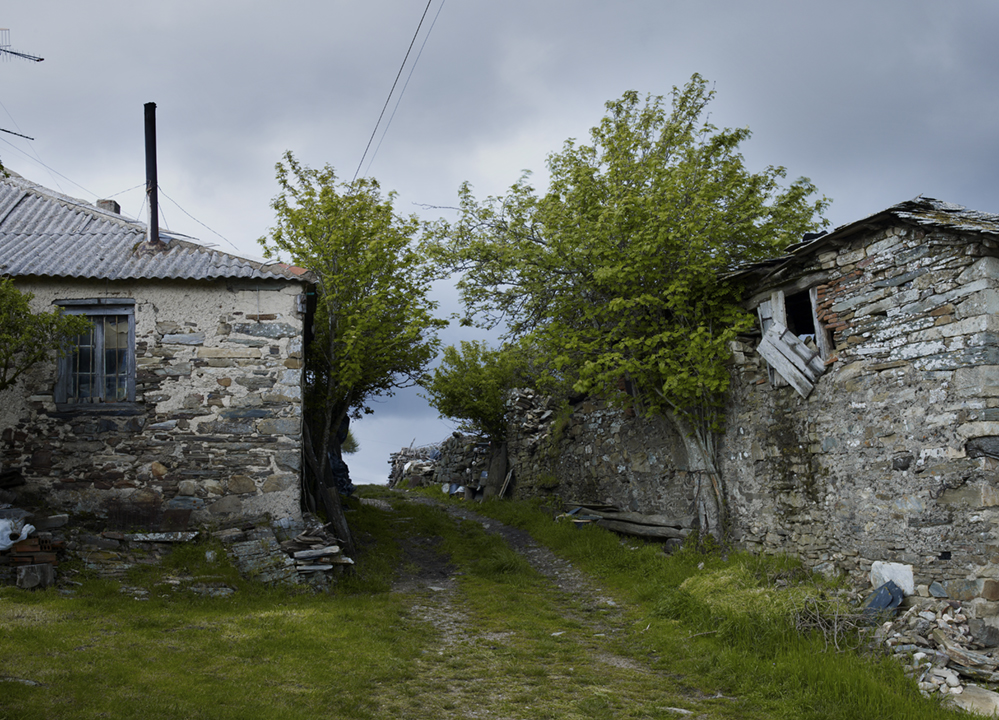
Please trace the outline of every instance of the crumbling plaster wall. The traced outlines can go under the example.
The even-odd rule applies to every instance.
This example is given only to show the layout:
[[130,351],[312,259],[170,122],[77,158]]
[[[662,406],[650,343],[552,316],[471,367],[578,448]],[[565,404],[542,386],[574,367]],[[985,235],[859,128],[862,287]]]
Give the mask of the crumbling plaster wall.
[[944,581],[953,597],[971,598],[981,593],[986,579],[999,577],[999,497],[994,456],[999,457],[999,347],[996,314],[999,309],[999,263],[995,241],[897,225],[824,252],[783,280],[800,288],[818,282],[819,318],[834,333],[835,357],[806,401],[789,387],[773,388],[751,341],[738,346],[728,426],[722,446],[722,473],[726,480],[734,536],[752,548],[793,552],[820,566],[864,577],[875,559],[913,564],[918,582]]
[[147,519],[178,518],[201,523],[221,514],[300,516],[302,364],[302,317],[297,311],[297,296],[306,290],[302,283],[233,280],[117,282],[18,280],[18,288],[34,293],[33,307],[48,310],[56,299],[122,298],[135,300],[136,402],[86,406],[71,410],[54,404],[55,361],[36,367],[19,386],[33,392],[9,390],[3,400],[3,467],[20,468],[28,483],[27,490],[36,491],[54,506],[100,514],[125,506]]

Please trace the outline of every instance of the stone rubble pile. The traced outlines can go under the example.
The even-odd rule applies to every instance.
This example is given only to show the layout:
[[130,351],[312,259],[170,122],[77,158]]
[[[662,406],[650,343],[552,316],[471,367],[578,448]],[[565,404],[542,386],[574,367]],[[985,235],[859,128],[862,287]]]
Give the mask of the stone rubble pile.
[[[904,608],[901,615],[882,623],[874,632],[874,643],[886,648],[904,663],[906,674],[917,681],[921,694],[953,696],[954,703],[964,708],[989,715],[999,710],[999,694],[989,688],[999,686],[999,625],[995,622],[999,614],[998,597],[953,598],[942,583],[914,586],[912,567],[903,563],[874,562],[870,577],[872,586],[877,587],[865,603],[865,615],[876,613],[895,613]],[[967,692],[968,696],[959,700]]]
[[483,484],[489,469],[489,457],[490,444],[477,436],[456,432],[439,444],[429,445],[418,448],[405,448],[389,456],[392,470],[389,480],[390,488],[412,488],[439,485],[451,494],[462,491],[467,495],[475,493]]
[[298,524],[285,519],[275,523],[266,522],[250,523],[213,532],[213,537],[224,543],[228,555],[242,575],[267,583],[282,584],[305,584],[323,588],[329,587],[333,579],[344,571],[345,567],[353,564],[353,560],[342,553],[338,539],[314,515],[306,514],[303,523]]
[[989,689],[999,685],[999,629],[978,618],[972,617],[960,601],[915,596],[908,599],[911,606],[895,619],[884,623],[875,633],[875,640],[889,649],[905,664],[906,673],[917,681],[921,693],[927,696],[934,694],[959,696],[973,686],[977,700],[992,698],[994,708],[999,709],[999,694]]
[[[156,564],[177,544],[193,541],[199,532],[130,532],[112,531],[95,532],[79,527],[66,527],[68,515],[41,516],[9,507],[0,509],[0,516],[17,518],[18,528],[29,521],[39,526],[0,552],[0,584],[14,584],[21,589],[37,589],[65,583],[57,577],[55,567],[66,558],[80,561],[84,569],[103,577],[122,580],[129,570],[139,565]],[[354,561],[343,554],[339,541],[316,517],[307,514],[301,522],[285,518],[274,523],[265,516],[255,520],[242,520],[239,526],[224,527],[211,534],[225,545],[227,555],[243,576],[263,582],[327,588]]]
[[406,447],[397,452],[390,455],[389,463],[391,467],[389,482],[389,487],[408,488],[424,487],[432,484],[434,467],[441,454],[441,444],[433,444],[419,447]]

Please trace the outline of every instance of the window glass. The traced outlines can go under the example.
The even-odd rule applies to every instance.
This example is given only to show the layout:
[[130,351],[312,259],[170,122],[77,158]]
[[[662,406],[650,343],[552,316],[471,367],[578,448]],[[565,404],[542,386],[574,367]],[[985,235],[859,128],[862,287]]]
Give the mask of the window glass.
[[107,308],[99,304],[87,306],[77,302],[69,306],[69,312],[86,316],[93,324],[91,331],[77,337],[75,344],[66,357],[60,360],[60,377],[56,390],[56,402],[77,403],[122,402],[134,399],[134,363],[132,341],[132,331],[133,315],[125,307]]

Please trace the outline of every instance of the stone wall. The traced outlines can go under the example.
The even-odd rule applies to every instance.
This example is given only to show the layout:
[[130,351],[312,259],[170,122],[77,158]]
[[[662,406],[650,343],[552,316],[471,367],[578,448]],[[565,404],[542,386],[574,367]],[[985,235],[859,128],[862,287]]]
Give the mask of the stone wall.
[[694,515],[694,494],[698,473],[688,469],[683,440],[667,422],[650,420],[630,409],[589,398],[560,407],[530,390],[517,390],[510,397],[512,411],[508,435],[508,457],[514,472],[516,491],[523,495],[553,494],[567,501],[615,505],[630,511],[677,516]]
[[300,283],[228,280],[212,282],[158,281],[127,282],[18,281],[18,288],[35,294],[34,309],[48,309],[56,299],[118,298],[135,300],[136,402],[57,407],[53,393],[57,373],[54,361],[37,367],[6,393],[0,421],[4,470],[19,469],[27,482],[18,492],[37,496],[51,506],[106,517],[111,524],[165,526],[209,521],[216,516],[269,514],[275,517],[300,517],[301,419],[303,349],[303,318],[297,311],[297,296],[306,289]]
[[[999,579],[999,338],[999,248],[989,237],[951,234],[895,223],[850,236],[769,278],[749,304],[750,308],[777,289],[790,294],[815,287],[817,315],[832,347],[824,372],[806,401],[790,386],[774,387],[755,348],[759,335],[735,343],[727,430],[721,442],[721,469],[727,494],[730,536],[740,545],[760,551],[794,553],[822,571],[843,572],[864,583],[874,560],[913,564],[917,584],[942,583],[953,598],[968,600],[988,593],[986,581]],[[644,420],[632,411],[589,399],[561,409],[527,391],[519,391],[510,398],[509,458],[518,495],[553,494],[563,499],[612,504],[635,512],[692,515],[698,474],[689,469],[683,440],[668,423]]]
[[721,461],[734,519],[733,535],[749,546],[798,553],[814,564],[864,577],[875,559],[912,564],[921,582],[950,581],[954,595],[966,594],[997,574],[999,506],[993,450],[999,428],[999,358],[995,313],[999,308],[999,263],[992,239],[960,237],[898,224],[826,250],[781,278],[788,287],[818,282],[818,317],[831,332],[835,350],[826,372],[806,401],[788,387],[773,388],[750,341],[736,348],[737,367]]

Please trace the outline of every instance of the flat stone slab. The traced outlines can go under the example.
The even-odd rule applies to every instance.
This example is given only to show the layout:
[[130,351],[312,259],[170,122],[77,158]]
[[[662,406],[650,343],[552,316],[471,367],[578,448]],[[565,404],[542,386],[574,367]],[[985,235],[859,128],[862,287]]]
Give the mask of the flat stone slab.
[[50,587],[55,581],[55,570],[53,566],[49,564],[25,565],[17,568],[17,577],[16,584],[19,589],[40,589]]
[[912,565],[897,563],[876,561],[871,565],[870,580],[873,587],[877,588],[889,581],[893,582],[908,596],[915,594],[915,586]]
[[126,534],[125,539],[129,541],[140,542],[152,542],[169,543],[186,542],[194,539],[198,535],[198,531],[190,531],[186,532],[171,532]]
[[948,702],[952,703],[958,707],[970,713],[988,717],[995,717],[999,710],[999,693],[973,685],[966,685],[960,695],[950,695]]
[[340,553],[340,549],[338,545],[333,545],[324,548],[299,551],[294,553],[294,558],[303,560],[338,554]]

